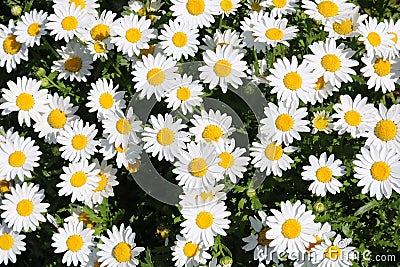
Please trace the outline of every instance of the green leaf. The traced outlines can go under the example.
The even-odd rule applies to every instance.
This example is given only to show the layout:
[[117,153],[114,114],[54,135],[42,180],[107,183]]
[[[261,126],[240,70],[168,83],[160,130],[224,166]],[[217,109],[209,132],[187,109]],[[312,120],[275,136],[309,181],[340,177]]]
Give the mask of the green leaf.
[[355,216],[357,216],[361,215],[378,206],[379,205],[379,201],[378,203],[375,199],[361,207],[355,212]]

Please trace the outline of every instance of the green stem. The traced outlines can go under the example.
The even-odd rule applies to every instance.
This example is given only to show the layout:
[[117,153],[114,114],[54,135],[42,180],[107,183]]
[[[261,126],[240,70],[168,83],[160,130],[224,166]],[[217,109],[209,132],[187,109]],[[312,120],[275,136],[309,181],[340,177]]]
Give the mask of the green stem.
[[50,44],[44,36],[42,36],[42,41],[43,39],[44,43],[50,50],[55,56],[58,60],[60,57],[60,56],[56,51]]
[[219,22],[219,28],[220,30],[223,25],[223,17],[221,14]]
[[260,74],[259,71],[259,67],[257,53],[255,49],[253,47],[254,66],[255,73],[255,76],[258,76]]
[[189,122],[189,120],[178,108],[176,111],[179,116],[184,120],[187,122]]

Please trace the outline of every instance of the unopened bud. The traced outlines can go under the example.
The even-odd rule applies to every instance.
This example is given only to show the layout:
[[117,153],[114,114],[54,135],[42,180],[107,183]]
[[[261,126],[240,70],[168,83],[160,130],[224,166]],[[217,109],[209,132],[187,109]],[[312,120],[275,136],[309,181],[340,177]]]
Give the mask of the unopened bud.
[[249,198],[255,197],[256,195],[256,190],[253,188],[249,188],[246,193]]
[[48,87],[49,86],[49,82],[47,78],[42,78],[41,81],[41,86],[44,87]]
[[220,263],[221,267],[231,267],[233,263],[233,259],[232,258],[228,256],[225,256],[221,258]]
[[35,73],[36,76],[40,78],[46,75],[46,70],[44,68],[40,67],[40,69],[39,67]]
[[324,204],[320,202],[316,202],[313,207],[314,211],[318,213],[322,213],[324,210]]
[[18,5],[14,5],[16,6],[12,6],[11,9],[11,14],[14,16],[20,16],[22,12],[22,7]]

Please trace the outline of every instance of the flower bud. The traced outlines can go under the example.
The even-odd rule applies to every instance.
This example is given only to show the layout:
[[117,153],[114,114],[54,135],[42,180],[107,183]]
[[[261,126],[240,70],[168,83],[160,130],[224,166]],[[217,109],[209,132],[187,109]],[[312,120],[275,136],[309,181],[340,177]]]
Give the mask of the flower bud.
[[322,213],[324,210],[324,204],[320,202],[316,202],[313,207],[314,211],[318,213]]
[[20,16],[22,12],[22,7],[18,5],[15,5],[11,7],[11,14],[14,16]]
[[225,256],[220,259],[220,263],[221,267],[231,267],[233,263],[233,259],[232,258],[228,256]]

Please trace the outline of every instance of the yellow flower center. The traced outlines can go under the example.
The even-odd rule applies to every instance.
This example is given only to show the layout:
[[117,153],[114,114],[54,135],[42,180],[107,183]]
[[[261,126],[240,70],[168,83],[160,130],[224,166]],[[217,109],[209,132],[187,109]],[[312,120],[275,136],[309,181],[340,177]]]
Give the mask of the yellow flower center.
[[130,261],[132,255],[132,251],[131,246],[124,242],[120,242],[120,243],[116,245],[113,249],[113,255],[117,262],[126,262]]
[[295,238],[299,236],[301,232],[301,226],[298,220],[294,219],[287,219],[282,225],[282,229],[281,231],[284,237],[290,239],[291,239]]
[[86,6],[86,4],[84,0],[70,0],[69,2],[71,6],[73,2],[74,4],[75,2],[75,6],[78,7],[80,6],[83,10]]
[[316,240],[316,242],[314,243],[310,242],[308,247],[306,248],[306,252],[309,253],[311,252],[312,248],[313,248],[317,245],[320,245],[322,243],[322,239],[319,236],[315,235],[314,236]]
[[196,177],[200,177],[204,176],[207,172],[208,170],[208,166],[206,161],[202,158],[195,158],[190,162],[189,166],[189,170],[192,175]]
[[314,89],[315,90],[320,90],[325,87],[326,83],[325,84],[324,77],[322,76],[320,77],[319,77],[316,83],[316,85]]
[[6,194],[4,193],[9,193],[11,192],[10,187],[10,182],[8,182],[8,181],[4,179],[5,180],[1,180],[0,183],[0,189],[1,193]]
[[17,41],[16,40],[16,36],[14,35],[8,35],[4,41],[3,44],[3,48],[6,53],[9,54],[13,55],[19,52],[21,48],[22,44]]
[[16,151],[9,155],[8,161],[9,165],[16,168],[23,166],[26,160],[26,154],[21,151]]
[[99,42],[95,42],[94,44],[94,48],[95,52],[100,54],[105,52],[106,51],[106,47],[104,43]]
[[390,175],[391,170],[389,165],[385,162],[381,161],[379,161],[372,164],[370,171],[373,178],[378,181],[385,181]]
[[122,134],[127,134],[131,132],[132,127],[129,120],[125,118],[121,118],[117,121],[116,126],[116,128],[119,133]]
[[212,226],[214,219],[213,215],[209,212],[207,212],[201,211],[203,212],[199,212],[196,218],[196,222],[197,226],[201,229],[206,229]]
[[172,40],[173,44],[177,47],[182,47],[186,45],[188,39],[186,34],[182,32],[178,32],[173,35]]
[[349,124],[351,126],[358,126],[361,122],[362,118],[359,112],[358,112],[354,110],[350,110],[346,112],[344,118],[347,124]]
[[382,77],[387,76],[391,71],[391,65],[389,60],[384,60],[381,58],[379,58],[375,61],[374,66],[373,65],[376,74]]
[[79,235],[70,235],[66,241],[66,243],[67,247],[70,251],[75,252],[79,251],[83,246],[83,240],[81,236]]
[[94,223],[90,220],[87,214],[88,213],[82,212],[81,212],[78,217],[78,221],[79,221],[83,222],[86,226],[88,228],[92,229],[94,227]]
[[142,55],[148,56],[150,54],[154,55],[152,54],[154,54],[155,46],[156,45],[149,45],[149,48],[147,49],[142,49],[140,50]]
[[269,160],[273,161],[277,160],[281,158],[283,154],[283,150],[281,145],[277,146],[276,147],[276,142],[271,142],[265,149],[265,155]]
[[162,128],[157,134],[157,140],[159,144],[163,146],[167,146],[171,145],[174,141],[174,133],[171,129],[167,128]]
[[257,241],[258,239],[258,244],[262,245],[263,246],[269,246],[269,244],[270,244],[272,240],[266,238],[266,232],[271,229],[269,227],[265,227],[259,232],[258,236]]
[[333,17],[337,15],[339,11],[339,8],[337,4],[333,2],[329,1],[322,1],[324,2],[320,2],[317,7],[319,13],[326,18],[328,18]]
[[235,161],[235,160],[231,153],[225,152],[223,152],[218,156],[221,160],[218,164],[225,169],[232,167]]
[[81,134],[76,134],[72,139],[71,144],[72,142],[72,147],[76,150],[81,150],[85,148],[86,148],[87,144],[88,144],[88,140],[86,136]]
[[285,86],[289,89],[293,91],[297,90],[298,89],[302,86],[302,79],[300,75],[298,73],[294,72],[289,72],[291,73],[286,74],[283,80]]
[[291,130],[294,124],[294,121],[292,116],[288,114],[282,114],[278,116],[275,122],[275,124],[278,130],[285,132]]
[[342,20],[339,24],[339,22],[334,22],[333,24],[333,28],[335,32],[341,35],[346,35],[352,32],[353,30],[353,22],[349,19],[344,19],[346,20]]
[[76,29],[78,25],[78,19],[73,16],[68,16],[64,18],[61,23],[63,29],[67,31],[70,31]]
[[118,153],[123,153],[127,151],[128,150],[128,146],[125,148],[121,147],[123,146],[121,145],[117,147],[115,147],[115,148]]
[[395,137],[397,133],[397,126],[393,121],[389,120],[380,120],[376,125],[374,131],[375,135],[381,140],[384,141],[389,141],[395,138]]
[[93,267],[100,267],[101,265],[101,263],[97,261],[95,262]]
[[329,122],[327,117],[322,115],[318,115],[313,121],[313,123],[314,127],[321,131],[322,130],[326,129],[328,125]]
[[105,174],[104,173],[100,173],[96,175],[102,179],[98,182],[98,185],[96,189],[95,188],[94,192],[98,192],[102,191],[106,188],[108,180]]
[[251,9],[254,11],[258,12],[261,11],[261,7],[262,8],[259,2],[253,2],[251,5]]
[[70,181],[71,185],[78,188],[82,186],[86,183],[87,179],[87,177],[85,173],[81,171],[78,171],[71,176]]
[[186,243],[183,249],[184,255],[189,258],[193,257],[197,255],[199,251],[198,245],[196,244],[191,243],[193,242],[190,242]]
[[227,12],[231,10],[233,6],[233,4],[231,0],[223,0],[220,2],[220,6],[223,11]]
[[131,173],[136,173],[139,169],[140,165],[140,161],[138,160],[136,160],[135,163],[131,164],[133,163],[128,162],[128,166],[126,167],[126,171],[127,170]]
[[38,23],[33,23],[29,25],[27,31],[29,35],[34,37],[38,35],[40,33],[41,25]]
[[316,172],[316,176],[318,181],[324,183],[330,182],[332,178],[332,173],[331,169],[325,166],[324,167],[320,167]]
[[34,105],[35,101],[32,95],[28,93],[21,93],[16,99],[16,104],[21,110],[26,111],[30,110]]
[[286,6],[286,0],[272,0],[273,5],[278,8],[282,8]]
[[283,36],[283,31],[277,28],[272,28],[268,29],[265,33],[265,35],[268,39],[273,40],[281,40]]
[[338,56],[337,56],[333,54],[330,54],[323,56],[321,60],[321,64],[325,70],[329,71],[330,72],[334,72],[340,69],[341,67],[341,62]]
[[226,60],[218,60],[215,64],[213,69],[214,71],[217,76],[223,78],[229,76],[232,70],[232,66],[230,62]]
[[81,58],[80,57],[76,57],[72,56],[74,57],[69,57],[65,62],[65,66],[64,64],[65,70],[66,70],[70,72],[77,72],[81,70],[82,66],[83,63]]
[[0,236],[0,249],[4,251],[8,251],[9,250],[13,247],[14,241],[13,237],[11,235],[7,234],[4,234]]
[[34,207],[33,202],[27,199],[23,199],[25,200],[21,200],[17,205],[16,210],[19,215],[25,217],[31,215],[33,211]]
[[65,113],[59,109],[54,109],[56,110],[51,111],[49,115],[48,116],[47,120],[49,124],[52,128],[59,129],[63,128],[67,121],[67,117]]
[[189,88],[185,87],[182,87],[177,90],[177,98],[181,101],[185,101],[189,99],[191,95],[191,92]]
[[203,13],[205,9],[205,5],[204,0],[188,0],[186,6],[188,13],[194,16],[197,16]]
[[166,77],[164,71],[158,68],[152,68],[147,74],[147,79],[149,84],[153,86],[157,86],[163,83]]
[[206,141],[211,142],[211,141],[218,142],[219,138],[221,138],[223,135],[222,129],[218,126],[214,125],[210,125],[206,126],[202,134],[202,136]]
[[132,43],[136,43],[137,42],[141,39],[142,35],[141,31],[137,28],[131,28],[127,30],[125,36],[128,41]]
[[341,249],[339,247],[335,246],[329,246],[325,251],[325,257],[333,261],[338,260],[341,254]]
[[137,13],[141,16],[145,16],[147,14],[147,10],[145,8],[141,8]]
[[379,34],[375,32],[370,32],[367,37],[368,40],[370,44],[374,47],[376,47],[380,45],[381,43],[381,38]]
[[113,107],[114,101],[114,100],[111,94],[106,92],[107,93],[102,93],[99,98],[99,102],[100,106],[104,109],[108,109],[112,107]]
[[389,34],[393,34],[395,36],[391,39],[396,45],[398,41],[398,37],[397,33],[393,32],[389,32]]
[[92,28],[90,32],[92,39],[97,41],[101,41],[108,38],[110,35],[110,29],[108,25],[102,24],[98,24]]
[[[212,200],[214,198],[214,194],[211,192],[202,192],[201,191],[200,196],[204,202],[209,198]],[[196,196],[196,201],[198,197],[199,196]]]

